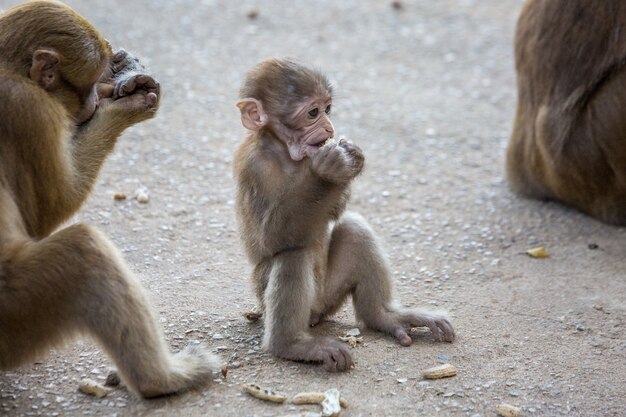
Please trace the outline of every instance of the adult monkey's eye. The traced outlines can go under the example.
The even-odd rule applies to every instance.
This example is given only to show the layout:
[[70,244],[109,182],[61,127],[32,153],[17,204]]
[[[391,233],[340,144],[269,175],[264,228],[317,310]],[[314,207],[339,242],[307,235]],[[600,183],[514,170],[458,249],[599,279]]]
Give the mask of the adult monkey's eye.
[[330,114],[331,110],[331,105],[329,104],[325,110],[326,115],[327,114]]
[[314,117],[312,118],[317,117],[318,113],[319,113],[319,109],[317,108],[315,108],[313,109],[308,112],[309,116]]

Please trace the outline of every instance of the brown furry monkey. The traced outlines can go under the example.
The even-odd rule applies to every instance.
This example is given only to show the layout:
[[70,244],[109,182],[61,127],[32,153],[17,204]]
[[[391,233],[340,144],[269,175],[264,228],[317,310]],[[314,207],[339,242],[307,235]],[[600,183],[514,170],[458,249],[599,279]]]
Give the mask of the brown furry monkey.
[[586,0],[530,0],[525,3],[517,25],[515,49],[518,91],[518,102],[516,118],[507,153],[507,170],[508,178],[514,190],[526,196],[542,199],[554,199],[579,209],[604,222],[626,226],[626,3],[621,0],[590,1]]
[[238,183],[237,212],[241,235],[249,258],[254,266],[253,280],[265,319],[264,347],[274,355],[291,360],[321,362],[329,370],[347,371],[353,364],[346,345],[335,339],[310,335],[308,328],[336,311],[350,294],[358,317],[369,328],[392,335],[405,347],[413,342],[407,331],[412,327],[427,326],[437,341],[452,341],[455,333],[445,316],[422,311],[406,310],[395,306],[392,297],[392,285],[386,259],[375,234],[363,218],[355,213],[344,211],[349,198],[351,181],[362,171],[364,156],[358,147],[344,140],[332,142],[334,131],[330,118],[332,90],[325,75],[289,60],[270,59],[262,62],[249,72],[240,92],[239,108],[243,125],[251,132],[236,152],[234,168]]
[[91,190],[105,158],[112,150],[119,135],[128,127],[154,116],[159,104],[159,84],[142,70],[137,60],[123,51],[113,54],[107,41],[80,15],[61,3],[36,1],[20,5],[0,15],[0,370],[12,369],[35,359],[79,333],[91,336],[112,358],[122,379],[131,390],[147,398],[175,393],[208,382],[217,366],[217,359],[199,347],[191,347],[175,355],[170,353],[140,284],[124,263],[120,254],[101,232],[83,223],[54,231],[79,208]]

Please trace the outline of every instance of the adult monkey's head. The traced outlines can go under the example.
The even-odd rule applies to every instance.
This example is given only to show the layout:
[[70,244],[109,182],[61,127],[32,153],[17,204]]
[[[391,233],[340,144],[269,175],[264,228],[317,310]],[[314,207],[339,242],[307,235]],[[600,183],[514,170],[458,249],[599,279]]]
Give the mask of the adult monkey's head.
[[107,66],[112,55],[111,46],[86,19],[64,4],[54,1],[36,1],[22,4],[6,12],[0,21],[0,56],[6,66],[30,78],[52,96],[60,101],[77,125],[89,119],[96,110],[98,103],[95,85]]

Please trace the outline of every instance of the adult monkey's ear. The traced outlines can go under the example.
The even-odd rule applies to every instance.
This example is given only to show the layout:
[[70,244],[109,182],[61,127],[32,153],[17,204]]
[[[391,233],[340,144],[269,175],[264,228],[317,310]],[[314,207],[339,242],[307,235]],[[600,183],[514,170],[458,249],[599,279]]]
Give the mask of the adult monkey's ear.
[[53,50],[39,49],[33,53],[32,62],[29,75],[31,79],[41,86],[44,90],[49,91],[57,87],[60,82],[60,68],[59,68],[61,59],[59,54]]
[[263,109],[262,103],[258,100],[253,98],[244,98],[236,103],[237,108],[240,110],[242,123],[245,128],[254,131],[258,131],[267,124],[268,116]]

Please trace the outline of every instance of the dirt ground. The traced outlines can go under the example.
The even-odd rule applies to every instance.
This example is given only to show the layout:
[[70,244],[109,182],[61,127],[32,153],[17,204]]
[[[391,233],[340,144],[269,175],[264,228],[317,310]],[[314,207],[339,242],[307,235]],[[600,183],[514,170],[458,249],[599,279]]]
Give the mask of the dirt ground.
[[[318,406],[274,405],[242,394],[242,383],[254,382],[292,395],[302,391],[338,389],[350,405],[341,416],[493,416],[500,402],[519,406],[525,416],[626,416],[626,229],[608,226],[557,204],[526,200],[511,193],[503,176],[504,155],[515,108],[515,79],[512,54],[512,38],[521,0],[401,0],[399,10],[388,0],[261,1],[257,0],[74,1],[68,3],[94,23],[113,44],[141,55],[162,83],[163,99],[158,118],[126,131],[104,168],[93,195],[73,221],[88,222],[101,228],[118,245],[150,294],[169,344],[176,351],[191,342],[202,342],[234,369],[202,390],[160,400],[144,401],[119,388],[101,400],[76,392],[83,377],[103,381],[110,363],[104,353],[88,341],[74,341],[31,366],[0,375],[0,416],[285,416],[320,410]],[[365,343],[352,349],[357,367],[344,374],[328,374],[319,367],[278,360],[260,351],[262,326],[247,323],[240,313],[255,304],[248,283],[249,268],[238,239],[233,208],[235,190],[231,169],[233,150],[244,134],[234,102],[245,70],[260,60],[272,56],[291,56],[326,70],[336,88],[334,123],[338,134],[359,143],[367,158],[367,169],[354,185],[351,208],[365,215],[384,240],[392,262],[397,295],[402,304],[448,310],[459,338],[452,344],[433,343],[427,336],[416,335],[414,346],[405,349],[389,338],[362,329]],[[357,326],[349,304],[332,320],[316,331],[338,336]],[[422,370],[448,361],[459,369],[456,377],[434,381],[422,380]],[[114,193],[133,195],[142,186],[149,193],[149,203],[113,200]],[[552,256],[535,260],[523,253],[534,246],[545,246]],[[15,2],[0,0],[3,10]]]

